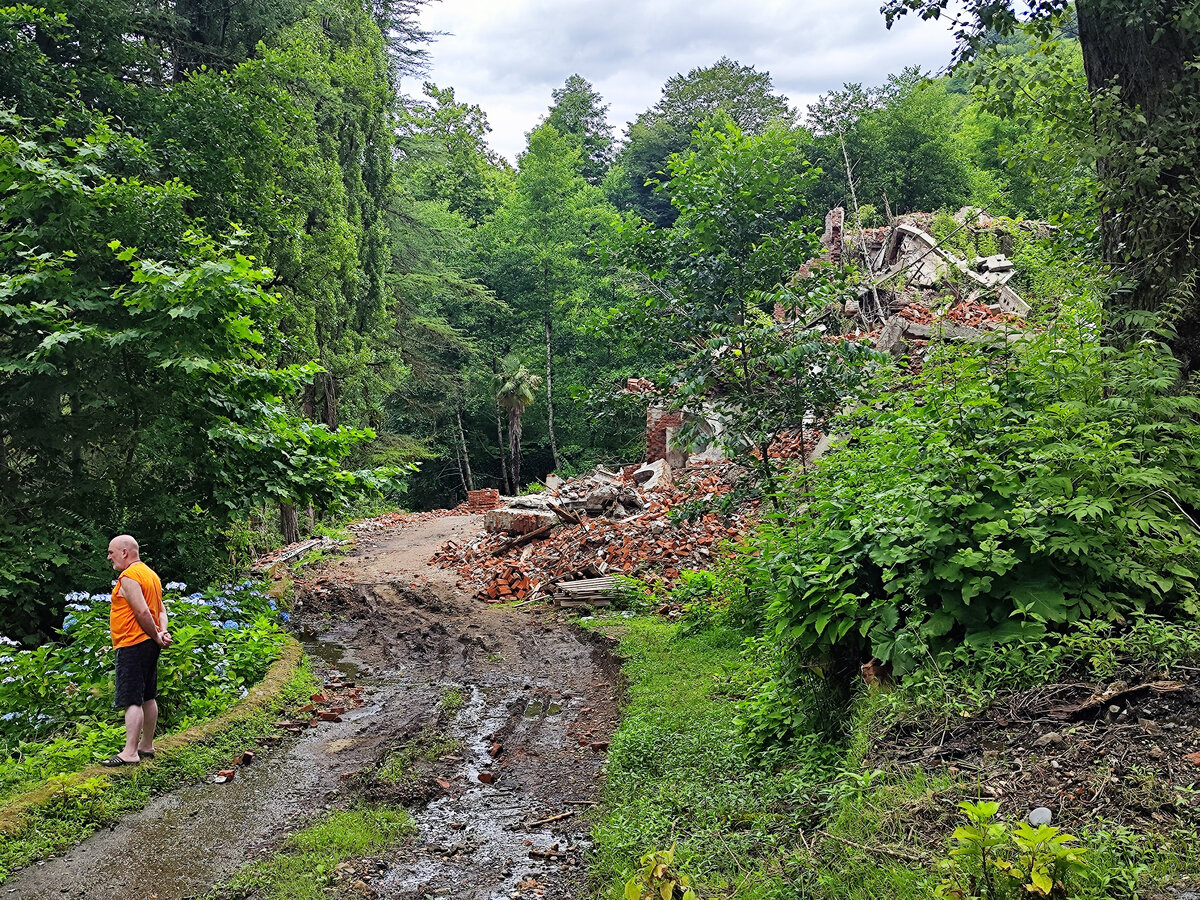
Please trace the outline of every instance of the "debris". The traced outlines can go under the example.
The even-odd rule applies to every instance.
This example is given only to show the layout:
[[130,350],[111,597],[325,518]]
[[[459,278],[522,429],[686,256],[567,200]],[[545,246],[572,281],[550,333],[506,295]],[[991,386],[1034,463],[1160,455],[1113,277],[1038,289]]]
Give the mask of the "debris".
[[477,778],[480,783],[485,784],[492,784],[496,776],[493,773],[486,771],[478,772]]
[[484,513],[498,507],[501,502],[499,491],[495,489],[483,489],[467,492],[467,510],[471,513]]
[[542,819],[527,823],[525,827],[530,828],[558,821],[574,816],[575,810],[568,810],[568,811]]
[[[673,522],[667,514],[686,503],[701,507],[728,493],[742,469],[730,462],[704,462],[679,471],[672,480],[662,480],[651,490],[637,484],[632,477],[639,467],[634,467],[628,475],[601,470],[569,481],[542,501],[556,526],[522,549],[509,538],[486,532],[467,543],[447,542],[430,561],[478,582],[476,596],[489,603],[555,597],[568,600],[572,591],[586,588],[589,596],[575,599],[604,600],[616,582],[569,586],[573,583],[622,575],[645,575],[671,586],[685,569],[707,569],[719,559],[721,545],[738,537],[758,505],[750,501],[723,520],[716,512],[697,509],[694,515]],[[589,499],[605,486],[613,488],[604,495],[619,502],[626,515],[615,519],[603,515],[585,516],[578,513]],[[549,505],[575,513],[579,524],[560,521]]]

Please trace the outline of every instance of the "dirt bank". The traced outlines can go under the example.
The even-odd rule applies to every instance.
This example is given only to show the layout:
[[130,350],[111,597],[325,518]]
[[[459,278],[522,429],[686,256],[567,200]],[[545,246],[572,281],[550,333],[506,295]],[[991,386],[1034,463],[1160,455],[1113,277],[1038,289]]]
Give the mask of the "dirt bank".
[[617,716],[616,666],[608,650],[543,607],[519,609],[487,607],[470,597],[452,574],[428,567],[427,560],[446,539],[466,539],[481,528],[478,516],[460,516],[403,525],[372,537],[303,590],[296,613],[309,651],[334,670],[366,687],[364,707],[348,710],[341,722],[313,728],[266,754],[230,785],[194,784],[155,800],[146,809],[52,860],[12,877],[3,889],[22,898],[85,897],[91,900],[136,896],[176,900],[204,893],[262,852],[271,850],[324,809],[382,790],[373,768],[397,750],[436,730],[456,742],[457,748],[421,765],[404,789],[420,834],[391,858],[370,867],[369,884],[380,898],[447,896],[474,898],[516,897],[526,892],[551,900],[583,895],[582,851],[587,845],[586,812],[597,797],[605,747]]

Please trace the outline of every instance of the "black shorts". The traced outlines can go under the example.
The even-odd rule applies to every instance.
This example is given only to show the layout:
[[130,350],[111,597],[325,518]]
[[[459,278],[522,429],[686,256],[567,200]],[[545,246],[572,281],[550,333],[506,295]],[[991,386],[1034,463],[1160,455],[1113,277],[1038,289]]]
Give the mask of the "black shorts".
[[156,699],[157,693],[157,665],[161,648],[157,642],[149,638],[134,645],[116,649],[116,681],[115,706],[122,709]]

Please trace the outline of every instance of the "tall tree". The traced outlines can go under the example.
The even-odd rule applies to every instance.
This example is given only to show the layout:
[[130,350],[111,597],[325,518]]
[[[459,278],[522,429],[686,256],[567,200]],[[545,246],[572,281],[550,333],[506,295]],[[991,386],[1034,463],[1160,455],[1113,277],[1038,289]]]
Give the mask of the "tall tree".
[[948,96],[944,82],[927,78],[915,66],[891,77],[881,87],[865,89],[857,83],[821,96],[808,110],[808,123],[814,133],[812,159],[823,171],[812,198],[825,207],[848,206],[851,199],[844,158],[850,159],[859,199],[880,207],[886,199],[895,212],[957,208],[971,199],[970,147],[959,131],[959,109],[963,99]]
[[599,189],[587,183],[580,173],[579,151],[548,122],[531,132],[527,149],[521,156],[513,193],[484,229],[483,239],[488,268],[485,279],[501,299],[511,305],[524,335],[520,342],[536,340],[533,330],[537,329],[545,350],[544,382],[547,405],[547,434],[554,468],[560,468],[562,461],[555,423],[555,372],[557,327],[564,304],[590,291],[595,277],[588,255],[590,243],[612,227],[616,213],[605,203]]
[[603,181],[612,160],[613,142],[613,130],[607,118],[608,106],[588,81],[576,73],[567,78],[563,86],[551,92],[554,102],[545,121],[571,142],[580,151],[581,173],[592,185],[598,185]]
[[658,225],[669,225],[676,215],[666,195],[655,191],[655,185],[670,179],[668,161],[672,154],[685,152],[697,126],[719,109],[745,134],[758,135],[774,124],[792,125],[796,117],[786,98],[776,93],[770,74],[723,57],[710,67],[701,67],[673,76],[665,83],[660,100],[629,125],[627,139],[617,158],[623,183],[617,186],[622,203]]

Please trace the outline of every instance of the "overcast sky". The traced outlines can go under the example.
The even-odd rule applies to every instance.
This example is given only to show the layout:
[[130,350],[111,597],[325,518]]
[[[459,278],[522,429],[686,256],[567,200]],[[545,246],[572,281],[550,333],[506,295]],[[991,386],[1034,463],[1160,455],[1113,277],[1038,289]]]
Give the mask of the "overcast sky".
[[[936,71],[950,59],[951,39],[945,27],[906,17],[889,33],[879,12],[879,0],[547,0],[432,0],[422,13],[422,26],[444,33],[432,46],[429,79],[443,87],[454,86],[458,99],[482,106],[492,126],[491,145],[512,162],[525,145],[525,136],[545,114],[552,100],[551,92],[576,72],[590,81],[609,105],[609,118],[619,138],[635,115],[657,102],[665,79],[700,66],[710,66],[723,55],[771,74],[776,88],[802,109],[816,97],[847,82],[879,83],[889,74],[914,63]],[[410,95],[420,93],[420,84],[410,81],[403,86]]]

